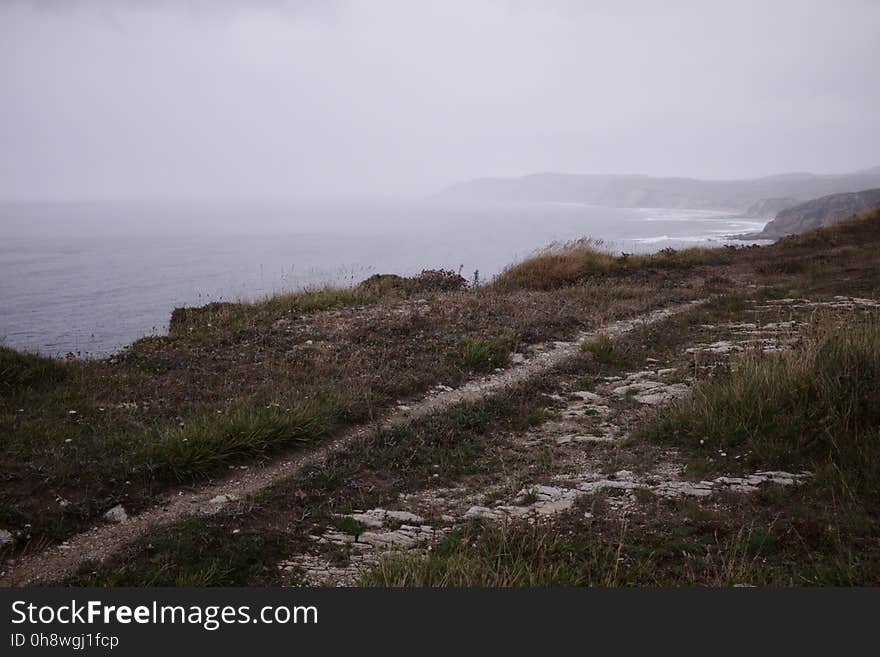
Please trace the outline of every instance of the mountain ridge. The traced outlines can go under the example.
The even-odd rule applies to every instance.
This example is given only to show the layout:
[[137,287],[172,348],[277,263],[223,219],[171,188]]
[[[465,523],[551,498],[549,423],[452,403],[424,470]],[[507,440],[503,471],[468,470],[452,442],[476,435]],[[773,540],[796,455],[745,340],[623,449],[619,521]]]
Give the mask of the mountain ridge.
[[483,177],[454,184],[438,192],[439,198],[487,201],[576,202],[617,207],[653,207],[718,209],[744,213],[765,203],[768,209],[766,216],[773,216],[771,210],[780,210],[779,199],[795,204],[831,194],[851,192],[880,187],[880,166],[842,174],[815,174],[803,172],[791,172],[756,178],[714,180],[683,177],[661,177],[642,174],[581,174],[541,172],[518,177]]

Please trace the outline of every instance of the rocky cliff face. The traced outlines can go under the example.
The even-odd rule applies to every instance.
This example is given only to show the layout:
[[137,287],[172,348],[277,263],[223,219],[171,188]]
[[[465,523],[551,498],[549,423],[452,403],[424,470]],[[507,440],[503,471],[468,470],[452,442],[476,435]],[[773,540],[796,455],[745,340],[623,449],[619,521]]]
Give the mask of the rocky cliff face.
[[880,206],[880,189],[871,189],[865,191],[829,195],[780,211],[757,237],[768,239],[775,239],[786,235],[800,233],[813,229],[831,225],[854,214]]

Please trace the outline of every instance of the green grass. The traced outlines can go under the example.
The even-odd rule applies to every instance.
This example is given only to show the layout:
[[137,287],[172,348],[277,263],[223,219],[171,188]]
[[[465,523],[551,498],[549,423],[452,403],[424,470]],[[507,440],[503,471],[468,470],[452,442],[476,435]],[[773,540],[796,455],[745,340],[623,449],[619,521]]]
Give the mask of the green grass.
[[619,548],[594,537],[565,537],[532,525],[516,524],[472,529],[453,534],[427,556],[386,556],[362,578],[361,584],[366,586],[403,587],[535,587],[558,586],[608,586],[635,583],[638,568],[632,567],[626,571],[618,567]]
[[720,449],[745,454],[753,464],[771,467],[815,469],[818,482],[851,499],[880,500],[880,328],[875,317],[844,324],[827,321],[819,324],[796,350],[780,354],[749,353],[737,362],[729,376],[699,385],[692,398],[678,402],[671,410],[657,417],[644,433],[655,441],[687,445],[697,454],[710,455]]
[[466,281],[454,271],[442,270],[423,270],[418,276],[408,277],[386,274],[374,275],[355,286],[338,286],[328,285],[312,287],[296,291],[276,294],[252,301],[216,302],[199,307],[176,308],[172,314],[169,330],[170,335],[194,338],[212,336],[224,331],[243,332],[263,325],[268,321],[299,313],[312,313],[339,308],[373,304],[384,298],[402,298],[419,293],[462,290],[466,285]]
[[593,340],[582,343],[581,348],[583,352],[592,354],[599,363],[616,367],[626,367],[630,365],[632,361],[630,354],[626,350],[622,343],[616,343],[609,335],[602,333]]
[[96,568],[85,566],[79,574],[64,583],[73,586],[184,587],[215,587],[244,585],[271,569],[281,554],[280,543],[276,536],[245,530],[234,532],[231,524],[213,524],[191,519],[157,531],[150,539],[149,545],[141,551],[136,566],[117,563]]
[[379,294],[368,288],[321,286],[293,292],[273,295],[254,301],[226,302],[215,302],[199,307],[176,308],[172,313],[169,329],[170,336],[194,337],[215,335],[225,331],[241,332],[264,325],[268,321],[293,313],[312,313],[337,308],[374,303],[380,298]]
[[0,346],[0,394],[4,389],[40,386],[58,382],[66,376],[67,370],[64,363],[56,360],[25,352],[20,352]]
[[204,414],[193,418],[183,425],[164,432],[151,448],[151,462],[160,476],[180,480],[196,479],[210,475],[223,465],[242,459],[266,454],[282,448],[313,443],[329,433],[335,427],[337,411],[332,403],[318,400],[309,400],[263,407],[240,407],[224,414]]
[[507,365],[514,346],[514,340],[509,335],[490,338],[464,338],[458,344],[456,349],[453,353],[453,359],[462,369],[477,372],[489,372]]

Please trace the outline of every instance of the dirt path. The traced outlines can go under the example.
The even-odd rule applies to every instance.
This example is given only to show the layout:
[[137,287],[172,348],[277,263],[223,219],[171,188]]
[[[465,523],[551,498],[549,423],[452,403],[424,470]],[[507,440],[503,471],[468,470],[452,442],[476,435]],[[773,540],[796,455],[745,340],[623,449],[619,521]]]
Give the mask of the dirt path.
[[[452,487],[428,487],[400,494],[383,507],[334,514],[345,521],[312,534],[312,549],[292,555],[278,564],[279,571],[311,586],[352,586],[385,556],[405,557],[426,554],[448,534],[474,520],[503,525],[520,518],[532,523],[550,523],[554,515],[571,510],[583,499],[594,501],[601,491],[608,513],[627,518],[648,512],[642,501],[645,495],[656,498],[695,498],[752,493],[767,485],[790,486],[807,480],[812,473],[759,470],[693,481],[685,475],[685,462],[674,449],[627,443],[631,428],[644,419],[646,408],[661,407],[691,393],[695,375],[691,354],[701,350],[707,369],[733,352],[751,348],[778,352],[789,348],[796,334],[795,321],[760,324],[730,323],[710,327],[710,335],[729,338],[704,344],[688,340],[683,351],[668,361],[648,360],[641,368],[602,378],[588,391],[578,388],[579,375],[561,379],[550,398],[554,401],[555,418],[534,427],[502,436],[491,459],[501,458],[506,468],[488,485],[484,480],[465,478]],[[769,306],[755,310],[773,312]]]
[[54,582],[74,573],[85,562],[100,563],[130,543],[159,527],[190,516],[208,515],[216,512],[228,503],[258,492],[294,474],[305,466],[322,460],[371,432],[395,428],[461,402],[475,401],[529,380],[559,366],[577,354],[581,344],[603,334],[613,337],[625,334],[643,326],[655,323],[690,309],[706,301],[702,299],[661,309],[632,318],[611,323],[591,331],[580,333],[573,341],[545,343],[531,346],[528,354],[514,354],[514,366],[483,378],[474,380],[457,389],[440,388],[412,406],[403,406],[375,426],[360,426],[314,449],[303,450],[263,466],[240,470],[222,481],[194,490],[178,490],[166,495],[164,502],[121,523],[101,526],[75,536],[61,544],[41,552],[20,558],[0,574],[0,586],[24,586],[45,582]]
[[809,471],[751,470],[738,463],[742,455],[717,451],[729,474],[697,480],[686,476],[686,460],[675,448],[628,441],[632,428],[641,424],[650,408],[659,408],[691,394],[694,383],[720,365],[728,365],[732,356],[745,351],[782,352],[794,348],[813,321],[815,313],[848,315],[876,311],[880,303],[869,299],[836,297],[830,300],[782,299],[750,303],[737,319],[702,325],[679,346],[679,352],[661,361],[651,357],[633,368],[595,380],[588,391],[580,387],[580,376],[562,377],[548,398],[554,401],[555,417],[534,427],[500,436],[490,459],[506,464],[490,484],[479,478],[463,478],[454,485],[404,491],[378,508],[352,510],[343,504],[334,515],[343,521],[311,533],[312,546],[283,560],[276,566],[290,583],[317,586],[353,586],[384,557],[424,556],[452,531],[463,530],[472,520],[503,525],[519,518],[532,523],[550,523],[555,515],[578,508],[591,523],[598,493],[602,493],[603,517],[614,516],[631,521],[655,512],[654,499],[713,498],[716,510],[733,496],[751,494],[767,486],[797,486],[813,476]]

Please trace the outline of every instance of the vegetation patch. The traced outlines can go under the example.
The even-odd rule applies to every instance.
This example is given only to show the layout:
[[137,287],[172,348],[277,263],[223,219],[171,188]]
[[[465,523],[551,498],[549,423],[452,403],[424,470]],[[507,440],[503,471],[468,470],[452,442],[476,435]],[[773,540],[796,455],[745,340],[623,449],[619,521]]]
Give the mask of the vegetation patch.
[[735,256],[736,248],[694,248],[679,250],[669,248],[650,254],[622,254],[617,256],[606,250],[602,241],[586,238],[568,242],[552,244],[526,259],[505,269],[495,280],[496,287],[510,289],[553,290],[579,284],[601,276],[631,274],[635,272],[654,269],[688,270],[698,266],[721,265],[731,262]]
[[255,301],[225,302],[213,302],[200,307],[185,307],[174,309],[169,326],[169,335],[187,337],[206,337],[230,330],[240,332],[262,325],[269,319],[277,319],[293,313],[311,313],[343,307],[374,303],[380,297],[369,290],[348,287],[323,286],[300,290],[295,292],[272,295]]
[[216,471],[219,466],[248,457],[264,455],[284,447],[313,443],[329,433],[336,424],[335,409],[330,403],[314,400],[270,405],[266,407],[241,407],[223,414],[206,414],[197,416],[181,426],[164,432],[152,446],[151,461],[160,475],[180,480],[188,480],[202,478]]
[[30,353],[20,352],[0,346],[0,393],[5,388],[30,387],[45,385],[58,382],[66,376],[67,370],[62,362]]
[[136,562],[127,562],[123,559],[98,567],[84,566],[78,574],[63,583],[72,586],[131,587],[207,587],[242,586],[250,582],[258,582],[268,575],[280,553],[280,542],[277,535],[237,529],[232,522],[214,524],[193,519],[182,521],[157,531],[150,539],[149,544],[143,547]]
[[846,324],[827,321],[819,323],[795,350],[776,354],[750,352],[740,359],[728,376],[698,385],[692,398],[678,402],[671,410],[660,415],[643,433],[655,441],[687,445],[699,455],[735,450],[754,466],[815,469],[818,480],[846,497],[880,501],[880,330],[876,316]]
[[625,367],[630,365],[633,359],[622,342],[616,341],[607,334],[603,333],[593,340],[583,343],[581,347],[584,352],[593,355],[599,363],[616,367]]
[[463,338],[458,344],[453,354],[454,361],[464,370],[483,373],[492,371],[496,369],[505,367],[508,363],[515,344],[514,339],[508,335],[490,338]]
[[474,527],[452,534],[426,556],[385,556],[362,579],[362,585],[388,587],[524,587],[569,586],[612,586],[638,583],[639,566],[620,567],[621,546],[609,545],[596,536],[565,537],[540,526],[518,523],[510,525]]

